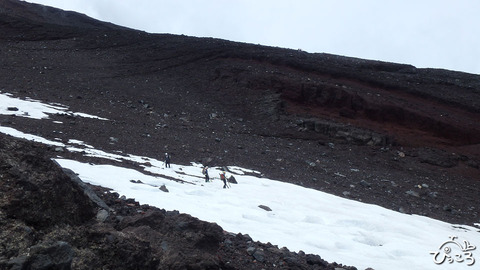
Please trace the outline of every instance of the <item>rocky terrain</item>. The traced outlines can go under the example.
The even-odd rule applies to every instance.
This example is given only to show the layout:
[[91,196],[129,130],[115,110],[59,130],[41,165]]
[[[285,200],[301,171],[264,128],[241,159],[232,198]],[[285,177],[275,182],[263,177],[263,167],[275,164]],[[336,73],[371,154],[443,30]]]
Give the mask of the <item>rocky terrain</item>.
[[[118,151],[161,159],[165,152],[171,153],[174,163],[187,164],[193,161],[212,166],[234,165],[257,170],[269,177],[406,213],[422,215],[453,223],[472,225],[480,222],[478,200],[480,189],[480,76],[447,70],[421,69],[406,65],[240,43],[217,39],[146,33],[94,20],[79,14],[13,0],[0,1],[0,91],[22,98],[30,98],[67,105],[72,110],[110,119],[102,122],[68,115],[51,115],[52,119],[67,123],[63,125],[28,118],[0,115],[0,124],[53,140],[78,139],[105,151]],[[323,261],[319,256],[293,252],[267,244],[254,242],[245,235],[232,235],[214,224],[203,222],[187,215],[143,206],[128,198],[121,198],[105,189],[67,180],[76,176],[62,170],[49,159],[58,155],[54,148],[16,140],[2,135],[0,146],[0,234],[0,269],[90,269],[95,268],[122,269],[333,269],[340,266]],[[92,162],[101,161],[65,151],[62,156]]]
[[0,187],[0,269],[274,269],[339,269],[341,265],[326,262],[317,255],[292,252],[285,248],[279,248],[269,243],[254,242],[248,235],[234,234],[223,231],[221,227],[213,223],[208,223],[177,211],[167,211],[139,204],[135,200],[122,198],[104,188],[85,184],[71,171],[64,171],[55,163],[49,159],[49,150],[43,145],[11,139],[0,135],[0,165],[2,181]]

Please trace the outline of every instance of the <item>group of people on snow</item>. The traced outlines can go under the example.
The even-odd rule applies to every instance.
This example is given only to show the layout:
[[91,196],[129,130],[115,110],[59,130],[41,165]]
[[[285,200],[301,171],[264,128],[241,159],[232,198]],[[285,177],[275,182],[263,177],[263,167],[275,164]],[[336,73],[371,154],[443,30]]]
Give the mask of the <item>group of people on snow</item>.
[[[223,182],[224,184],[223,188],[226,188],[230,186],[227,184],[227,180],[225,170],[222,170],[220,173],[220,178]],[[208,166],[205,166],[202,170],[203,175],[204,173],[205,178],[205,182],[209,182],[210,180],[208,172]]]
[[[227,180],[225,170],[221,170],[220,175],[220,179],[223,181],[224,185],[223,187],[224,189],[230,186],[227,184]],[[210,182],[210,178],[208,172],[208,166],[205,166],[202,170],[203,175],[204,173],[205,178],[205,182]],[[171,157],[170,156],[168,153],[165,153],[165,168],[170,168]]]

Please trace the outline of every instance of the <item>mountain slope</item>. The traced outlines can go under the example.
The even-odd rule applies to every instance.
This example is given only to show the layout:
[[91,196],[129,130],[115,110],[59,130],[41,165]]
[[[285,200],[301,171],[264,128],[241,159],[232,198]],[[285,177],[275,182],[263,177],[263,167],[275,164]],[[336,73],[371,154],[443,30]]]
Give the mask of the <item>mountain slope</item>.
[[[367,60],[232,42],[224,40],[148,33],[128,29],[97,21],[78,14],[12,0],[0,2],[0,90],[22,98],[28,97],[67,105],[73,110],[93,114],[109,119],[99,124],[95,121],[63,115],[52,116],[66,125],[57,125],[20,117],[0,116],[1,126],[9,126],[47,138],[63,140],[75,138],[98,148],[160,158],[166,152],[171,153],[175,162],[187,164],[192,161],[215,166],[236,165],[257,170],[270,177],[408,213],[419,214],[451,222],[472,224],[479,221],[476,199],[479,191],[480,133],[480,76],[446,70],[418,69],[413,66]],[[418,196],[411,196],[409,191],[418,191]],[[73,157],[76,153],[64,153]]]

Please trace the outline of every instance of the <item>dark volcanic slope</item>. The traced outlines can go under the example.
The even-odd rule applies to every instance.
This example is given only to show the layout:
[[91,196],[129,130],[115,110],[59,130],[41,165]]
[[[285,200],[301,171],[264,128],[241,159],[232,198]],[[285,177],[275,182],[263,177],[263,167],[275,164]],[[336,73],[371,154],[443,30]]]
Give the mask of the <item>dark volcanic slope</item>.
[[[147,33],[123,28],[93,20],[81,15],[10,0],[0,2],[0,91],[70,106],[71,110],[93,114],[111,119],[100,124],[87,119],[67,119],[63,116],[53,116],[69,124],[61,126],[22,118],[0,116],[3,125],[48,138],[77,139],[104,150],[116,150],[159,158],[168,150],[177,164],[196,161],[215,166],[236,165],[259,170],[267,176],[400,211],[425,215],[446,221],[469,224],[480,221],[478,214],[480,143],[480,76],[444,70],[418,69],[412,66],[350,58],[326,54],[311,54],[300,51],[231,42],[223,40]],[[110,137],[118,138],[118,143],[111,143]]]

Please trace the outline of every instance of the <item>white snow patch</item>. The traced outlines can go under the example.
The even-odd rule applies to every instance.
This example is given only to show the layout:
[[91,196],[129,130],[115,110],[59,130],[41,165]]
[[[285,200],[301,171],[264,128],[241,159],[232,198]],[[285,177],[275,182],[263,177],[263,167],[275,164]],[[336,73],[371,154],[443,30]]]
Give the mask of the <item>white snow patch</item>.
[[[150,167],[149,171],[157,173],[155,177],[135,170],[107,165],[98,165],[83,163],[72,160],[56,159],[60,166],[74,170],[83,181],[111,188],[120,194],[130,198],[134,198],[143,204],[147,204],[168,210],[176,210],[187,213],[206,221],[215,222],[228,231],[246,233],[256,240],[287,247],[291,250],[317,254],[328,261],[334,261],[364,269],[368,267],[383,269],[386,265],[390,269],[454,269],[447,264],[436,265],[430,252],[437,251],[440,245],[454,235],[471,243],[480,243],[480,235],[476,228],[463,225],[459,228],[448,223],[421,216],[404,214],[373,205],[345,199],[315,190],[269,179],[239,174],[233,174],[240,184],[232,185],[231,189],[223,189],[221,181],[215,180],[209,183],[204,183],[199,165],[184,166],[172,164],[172,168],[167,169],[155,166]],[[468,269],[466,263],[457,263],[455,269]],[[157,188],[164,184],[170,192],[164,193]],[[270,213],[257,206],[265,205],[273,209]],[[187,181],[186,184],[170,180],[170,178]],[[129,180],[141,180],[144,184],[133,183]],[[218,173],[220,168],[212,168],[212,174]],[[478,250],[474,250],[473,256],[479,256]],[[163,163],[152,161],[157,165]]]
[[83,113],[76,113],[69,111],[67,107],[60,105],[54,105],[42,103],[41,101],[29,98],[24,100],[17,98],[12,97],[12,95],[8,93],[0,93],[0,114],[9,115],[13,115],[22,117],[26,117],[36,119],[47,119],[52,114],[68,114],[70,115],[88,118],[93,118],[101,120],[109,120],[104,118]]
[[65,146],[63,143],[52,141],[45,139],[42,137],[34,135],[24,133],[13,128],[8,127],[0,126],[0,132],[14,137],[26,139],[32,141],[38,142],[49,145],[55,146],[59,146],[63,147]]

